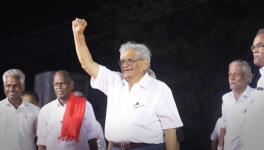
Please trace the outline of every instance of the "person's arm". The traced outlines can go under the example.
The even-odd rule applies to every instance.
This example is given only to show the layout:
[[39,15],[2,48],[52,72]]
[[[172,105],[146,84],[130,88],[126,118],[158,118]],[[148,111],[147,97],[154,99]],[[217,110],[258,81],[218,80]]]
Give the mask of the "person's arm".
[[109,141],[108,143],[107,150],[112,150],[112,142]]
[[211,140],[211,150],[217,150],[218,142],[218,140]]
[[46,146],[44,145],[38,145],[38,150],[46,150]]
[[[218,149],[222,150],[223,150],[224,146],[224,137],[226,133],[226,128],[221,128],[220,133],[219,141],[218,145]],[[221,148],[222,149],[220,149],[220,148]]]
[[90,149],[91,150],[98,150],[97,141],[97,139],[93,138],[92,140],[91,138],[88,142]]
[[176,129],[174,128],[170,128],[172,129],[164,129],[163,132],[164,130],[165,142],[166,150],[178,150],[178,145],[177,140]]
[[76,51],[79,61],[80,62],[82,67],[91,77],[96,78],[98,73],[99,67],[99,65],[95,62],[93,61],[92,57],[85,40],[84,31],[87,25],[87,23],[84,19],[80,19],[76,18],[76,19],[72,21],[72,27],[74,39]]

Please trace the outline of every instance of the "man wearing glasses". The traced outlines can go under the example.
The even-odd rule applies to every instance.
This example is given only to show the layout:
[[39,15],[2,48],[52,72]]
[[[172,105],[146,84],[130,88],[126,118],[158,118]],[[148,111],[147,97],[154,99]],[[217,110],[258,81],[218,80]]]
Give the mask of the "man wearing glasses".
[[247,110],[246,117],[243,134],[243,138],[244,150],[263,150],[264,146],[264,128],[263,130],[264,124],[264,89],[263,91],[264,85],[264,29],[260,29],[257,33],[252,44],[251,49],[253,53],[254,60],[254,64],[260,67],[260,74],[261,76],[258,81],[256,90],[252,93],[252,98]]
[[128,150],[132,149],[143,150],[161,150],[165,149],[170,150],[177,150],[177,143],[176,128],[183,126],[183,124],[180,117],[170,88],[163,82],[155,78],[155,74],[150,68],[150,58],[151,54],[149,49],[143,44],[128,42],[122,45],[119,50],[120,52],[120,59],[119,63],[122,73],[112,71],[104,66],[98,64],[94,61],[86,44],[85,38],[83,33],[87,24],[86,20],[77,18],[72,21],[72,27],[77,55],[82,67],[91,77],[91,84],[93,88],[97,88],[107,95],[107,109],[105,129],[105,135],[108,141],[110,141],[112,146],[110,149],[117,150]]

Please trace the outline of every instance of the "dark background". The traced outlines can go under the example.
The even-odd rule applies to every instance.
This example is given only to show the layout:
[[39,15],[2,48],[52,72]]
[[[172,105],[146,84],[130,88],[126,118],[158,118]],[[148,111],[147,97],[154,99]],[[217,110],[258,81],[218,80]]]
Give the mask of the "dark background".
[[[184,126],[185,141],[181,144],[183,150],[208,150],[210,145],[210,134],[221,111],[221,96],[229,90],[227,79],[228,64],[235,59],[243,59],[249,62],[255,75],[251,85],[255,87],[259,74],[258,69],[252,63],[252,56],[250,48],[254,35],[259,28],[264,26],[263,1],[245,0],[130,0],[125,1],[119,0],[91,1],[49,1],[9,1],[0,5],[0,70],[1,74],[9,68],[19,68],[26,73],[26,87],[28,91],[34,89],[34,77],[39,73],[61,69],[65,69],[71,72],[85,75],[79,64],[75,51],[71,28],[71,21],[77,17],[87,19],[89,24],[85,34],[92,54],[95,60],[113,70],[119,70],[117,63],[119,57],[118,46],[127,41],[134,41],[144,43],[152,50],[152,69],[156,72],[157,78],[167,83],[172,89]],[[1,98],[5,97],[1,87]]]

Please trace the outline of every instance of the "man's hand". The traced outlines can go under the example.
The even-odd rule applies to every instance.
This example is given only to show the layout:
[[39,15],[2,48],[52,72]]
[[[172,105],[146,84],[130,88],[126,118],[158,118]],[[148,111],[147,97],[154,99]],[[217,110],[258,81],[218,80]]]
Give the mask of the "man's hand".
[[73,33],[83,33],[87,25],[87,22],[83,19],[76,18],[76,19],[72,21],[72,27]]

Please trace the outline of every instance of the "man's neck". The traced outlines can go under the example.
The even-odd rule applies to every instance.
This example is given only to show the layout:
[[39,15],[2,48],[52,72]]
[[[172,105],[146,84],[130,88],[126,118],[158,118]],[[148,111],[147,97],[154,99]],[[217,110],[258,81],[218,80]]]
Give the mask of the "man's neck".
[[238,101],[243,92],[245,91],[247,87],[244,87],[246,88],[235,90],[233,90],[233,92],[235,96],[236,101]]
[[8,97],[8,100],[15,108],[16,109],[21,105],[22,101],[22,99],[21,98],[15,99],[9,99]]
[[142,76],[136,79],[131,80],[133,79],[127,80],[129,88],[129,91],[133,86],[134,85],[140,81],[143,77],[145,74],[142,75]]
[[58,102],[59,101],[61,105],[64,105],[68,102],[69,98],[70,97],[65,97],[67,98],[58,98]]

